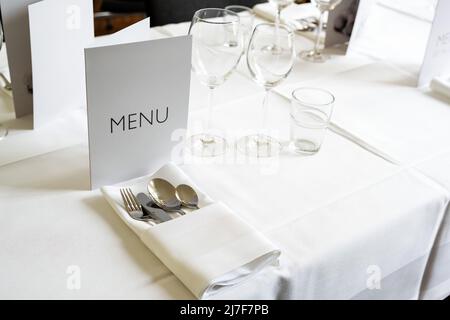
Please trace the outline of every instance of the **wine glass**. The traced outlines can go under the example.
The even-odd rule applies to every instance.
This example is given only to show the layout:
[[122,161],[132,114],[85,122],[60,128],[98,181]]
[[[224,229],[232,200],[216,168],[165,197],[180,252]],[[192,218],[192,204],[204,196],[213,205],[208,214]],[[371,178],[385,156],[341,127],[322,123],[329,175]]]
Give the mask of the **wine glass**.
[[323,30],[324,20],[325,15],[336,8],[340,4],[342,0],[313,0],[318,8],[320,12],[319,24],[318,24],[315,44],[313,50],[303,51],[300,53],[300,57],[305,60],[311,62],[321,63],[327,61],[328,57],[322,53],[322,50],[320,45],[321,35]]
[[[281,144],[274,138],[264,133],[267,120],[269,94],[271,89],[279,84],[288,76],[292,69],[295,57],[294,40],[294,32],[284,25],[279,25],[278,27],[274,24],[263,23],[255,27],[250,42],[247,53],[247,63],[252,77],[255,82],[263,87],[266,91],[263,103],[262,116],[262,129],[259,134],[255,134],[244,137],[238,141],[237,146],[239,151],[249,156],[260,157],[269,157],[276,156],[281,150]],[[281,50],[274,51],[266,49],[274,46],[275,43]],[[279,31],[276,34],[275,30]]]
[[243,42],[239,17],[236,13],[224,9],[209,8],[199,10],[194,14],[189,31],[192,36],[192,69],[199,79],[201,83],[209,88],[209,98],[208,113],[205,132],[191,136],[188,140],[188,146],[193,155],[198,156],[208,157],[221,155],[226,151],[227,143],[223,137],[210,132],[212,126],[213,102],[213,93],[215,88],[223,84],[230,76],[236,68],[243,53]]
[[231,5],[225,7],[225,9],[234,12],[239,15],[241,29],[244,43],[244,53],[246,52],[249,42],[253,29],[255,17],[254,11],[250,8],[244,6],[238,5]]
[[[270,3],[276,6],[276,10],[277,10],[275,18],[275,35],[278,35],[278,30],[281,23],[281,11],[292,4],[295,0],[268,0],[269,2]],[[267,47],[266,49],[270,49],[276,53],[281,50],[281,49],[277,42],[275,42],[271,47]]]
[[[8,130],[5,126],[0,123],[0,140],[4,139],[8,134]],[[3,27],[1,23],[0,24],[0,52],[3,46],[4,36],[3,31]]]
[[270,3],[276,6],[276,11],[277,9],[275,23],[278,27],[280,25],[281,21],[281,11],[292,4],[293,4],[294,0],[269,0]]

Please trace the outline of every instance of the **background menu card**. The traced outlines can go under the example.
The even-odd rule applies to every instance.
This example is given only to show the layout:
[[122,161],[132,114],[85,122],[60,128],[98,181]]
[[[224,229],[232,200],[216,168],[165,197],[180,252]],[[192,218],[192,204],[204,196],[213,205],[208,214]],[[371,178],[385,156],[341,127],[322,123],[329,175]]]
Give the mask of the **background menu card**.
[[181,141],[172,141],[172,134],[178,129],[186,129],[188,112],[191,66],[191,36],[171,38],[108,46],[89,48],[85,49],[89,139],[91,189],[144,175],[154,171],[169,161],[173,150]]
[[434,19],[422,67],[419,78],[419,87],[428,85],[433,78],[437,76],[450,76],[450,1],[446,0],[440,0],[437,5]]
[[34,89],[33,106],[33,112],[34,128],[39,127],[65,113],[70,109],[85,107],[86,100],[84,48],[94,41],[93,12],[93,0],[45,0],[29,6],[30,35],[31,41],[32,62]]
[[40,0],[0,0],[3,24],[7,46],[7,50],[9,67],[13,89],[14,104],[16,117],[20,117],[33,113],[32,79],[31,57],[30,42],[28,10],[28,5],[38,2]]

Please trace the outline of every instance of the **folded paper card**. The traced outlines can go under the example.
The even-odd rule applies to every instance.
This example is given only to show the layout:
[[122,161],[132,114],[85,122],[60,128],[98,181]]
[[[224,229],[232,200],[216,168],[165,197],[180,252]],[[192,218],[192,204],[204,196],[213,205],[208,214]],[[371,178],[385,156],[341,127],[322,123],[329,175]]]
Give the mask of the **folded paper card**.
[[[277,265],[280,254],[280,250],[276,247],[258,231],[249,225],[223,204],[213,201],[193,184],[180,168],[168,163],[153,175],[132,180],[120,185],[101,188],[104,196],[119,216],[140,238],[144,243],[186,286],[197,298],[205,299],[241,283],[264,268]],[[163,178],[175,185],[186,184],[193,186],[199,195],[199,209],[178,218],[152,226],[148,223],[134,220],[130,218],[123,205],[119,188],[125,186],[132,189],[134,193],[145,192],[147,184],[152,177]]]
[[126,180],[154,171],[170,160],[186,130],[189,99],[191,60],[191,36],[179,37],[85,48],[89,143],[91,186],[93,188]]
[[33,113],[33,99],[32,90],[33,90],[32,75],[30,41],[28,10],[28,5],[41,1],[39,0],[0,0],[2,19],[7,45],[8,60],[12,86],[14,94],[14,103],[15,113],[18,118]]
[[439,76],[446,76],[450,74],[450,1],[446,0],[440,0],[437,4],[433,23],[424,59],[420,73],[418,85],[421,87],[429,85],[432,79]]
[[93,42],[94,38],[93,17],[93,4],[91,0],[45,0],[29,6],[30,31],[34,90],[33,101],[33,117],[34,127],[40,127],[61,115],[67,113],[69,109],[85,107],[86,101],[84,48]]

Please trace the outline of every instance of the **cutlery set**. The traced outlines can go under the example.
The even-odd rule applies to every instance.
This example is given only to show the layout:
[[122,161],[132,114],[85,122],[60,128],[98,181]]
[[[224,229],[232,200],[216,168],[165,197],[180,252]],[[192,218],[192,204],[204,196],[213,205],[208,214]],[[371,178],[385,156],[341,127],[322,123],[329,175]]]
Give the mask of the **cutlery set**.
[[194,189],[186,184],[182,184],[175,187],[168,181],[160,178],[155,178],[150,181],[147,187],[149,194],[139,193],[135,196],[131,188],[121,188],[120,191],[125,208],[131,218],[138,221],[148,222],[153,225],[173,219],[172,213],[177,213],[184,216],[187,212],[184,209],[194,210],[199,209],[199,199],[198,195]]
[[317,18],[317,17],[312,16],[310,17],[298,19],[294,20],[299,24],[297,25],[296,26],[296,31],[305,32],[310,32],[315,31],[317,27],[319,22]]

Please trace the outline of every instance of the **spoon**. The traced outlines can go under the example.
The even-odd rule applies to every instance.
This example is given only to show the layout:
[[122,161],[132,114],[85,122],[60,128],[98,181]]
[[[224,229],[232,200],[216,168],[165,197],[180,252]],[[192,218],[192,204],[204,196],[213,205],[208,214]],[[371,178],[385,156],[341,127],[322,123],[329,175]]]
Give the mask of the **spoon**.
[[199,198],[197,194],[193,188],[188,185],[184,184],[181,184],[176,187],[175,192],[177,198],[181,203],[184,207],[195,209],[199,209],[198,202],[199,204]]
[[150,195],[154,202],[164,210],[169,211],[177,212],[183,215],[186,213],[182,210],[181,211],[182,204],[180,200],[176,197],[176,193],[175,188],[171,183],[166,180],[157,178],[150,180],[148,187],[147,186]]

